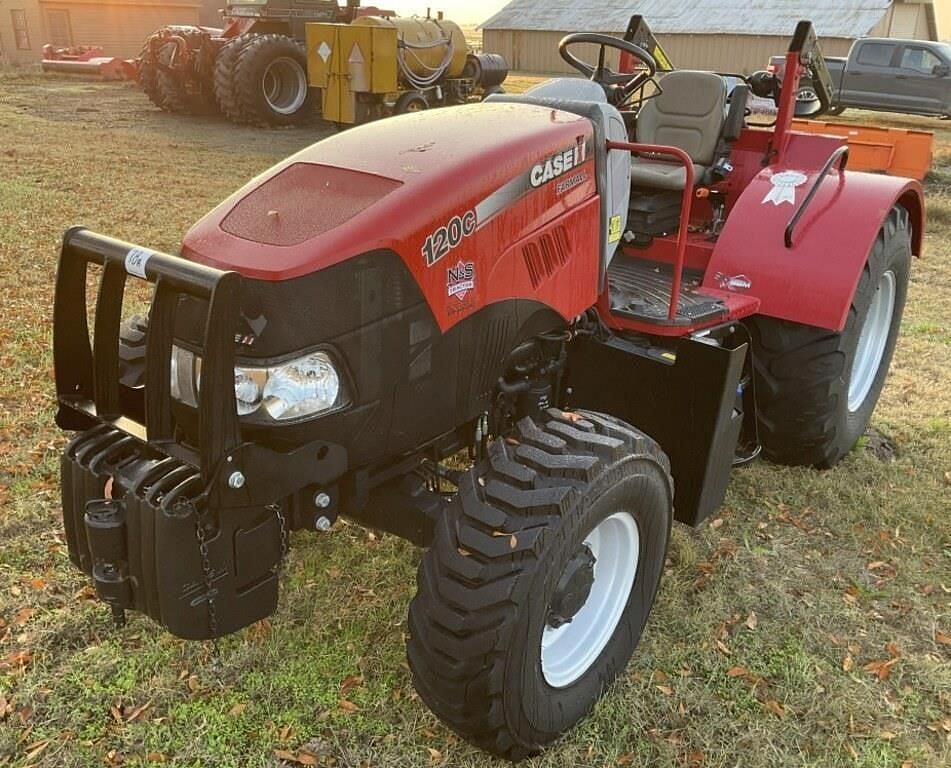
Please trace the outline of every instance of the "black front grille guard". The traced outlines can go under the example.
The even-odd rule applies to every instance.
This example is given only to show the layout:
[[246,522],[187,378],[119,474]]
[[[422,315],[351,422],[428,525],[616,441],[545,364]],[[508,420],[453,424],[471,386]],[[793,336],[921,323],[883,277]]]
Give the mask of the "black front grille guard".
[[[239,309],[242,276],[146,249],[80,228],[71,228],[64,237],[56,282],[53,348],[59,409],[56,420],[61,429],[83,430],[99,422],[108,423],[198,468],[207,487],[219,463],[241,444],[234,390],[234,338]],[[197,452],[175,441],[171,394],[171,360],[175,315],[182,293],[208,301],[203,343],[202,386],[212,397],[199,397],[199,442]],[[122,413],[119,388],[119,332],[126,279],[130,274],[155,285],[149,320],[146,356],[144,425]],[[86,307],[86,281],[89,262],[103,266],[96,305],[93,341],[90,345]]]
[[[63,429],[84,430],[104,422],[199,470],[211,505],[228,507],[271,503],[309,484],[331,482],[347,469],[347,453],[341,446],[315,441],[288,452],[276,452],[258,444],[243,442],[234,393],[235,335],[240,309],[242,277],[236,272],[223,271],[75,227],[64,234],[55,292],[53,347],[58,404],[57,423]],[[201,389],[209,396],[198,395],[198,444],[194,448],[177,440],[171,393],[171,358],[176,312],[183,294],[208,301],[203,341]],[[125,283],[130,275],[154,284],[146,349],[144,424],[122,410],[119,374],[119,335]],[[86,306],[87,265],[93,263],[103,267],[97,298],[93,339],[90,345]],[[228,483],[234,472],[241,472],[248,482]]]

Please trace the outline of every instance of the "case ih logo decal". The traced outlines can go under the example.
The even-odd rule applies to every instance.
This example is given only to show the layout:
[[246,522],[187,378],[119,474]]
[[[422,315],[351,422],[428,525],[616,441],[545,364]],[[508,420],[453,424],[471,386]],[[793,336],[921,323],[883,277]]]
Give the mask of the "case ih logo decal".
[[561,176],[584,163],[587,158],[587,143],[581,137],[573,146],[558,153],[549,158],[543,163],[539,163],[532,168],[530,175],[531,187],[536,188]]
[[795,205],[796,199],[796,188],[806,183],[808,177],[803,173],[796,171],[787,171],[774,175],[769,179],[774,188],[763,198],[762,204],[771,203],[776,206],[786,203]]
[[459,261],[455,266],[447,268],[447,291],[448,297],[455,297],[460,301],[464,301],[467,294],[475,289],[475,266],[473,262],[465,262]]
[[461,216],[455,216],[445,225],[440,227],[428,236],[422,248],[422,253],[425,259],[427,267],[431,267],[446,256],[461,243],[463,239],[472,235],[476,229],[477,220],[475,211],[469,211]]

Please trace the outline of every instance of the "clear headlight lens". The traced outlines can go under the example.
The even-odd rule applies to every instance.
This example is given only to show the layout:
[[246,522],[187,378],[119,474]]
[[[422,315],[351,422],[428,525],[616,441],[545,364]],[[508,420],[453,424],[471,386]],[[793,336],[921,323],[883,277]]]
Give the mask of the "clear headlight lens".
[[[343,406],[349,402],[344,386],[330,356],[324,352],[315,352],[298,359],[270,367],[235,367],[234,384],[238,416],[247,416],[258,413],[275,421],[284,421],[308,417]],[[201,358],[182,348],[174,346],[171,363],[171,393],[173,398],[189,406],[197,407],[201,378]]]
[[264,407],[274,420],[292,419],[331,409],[337,401],[340,394],[340,379],[328,356],[324,353],[318,352],[301,359],[269,370],[267,381],[263,391]]

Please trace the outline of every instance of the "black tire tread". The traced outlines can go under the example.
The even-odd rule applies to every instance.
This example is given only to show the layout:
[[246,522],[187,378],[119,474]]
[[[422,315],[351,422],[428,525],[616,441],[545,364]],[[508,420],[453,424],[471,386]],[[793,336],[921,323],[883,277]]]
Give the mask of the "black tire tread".
[[612,417],[587,412],[565,413],[551,408],[539,423],[527,418],[519,421],[514,438],[494,440],[486,462],[464,476],[447,523],[437,525],[436,539],[423,558],[418,575],[418,592],[410,607],[408,659],[418,693],[431,709],[458,733],[489,752],[515,761],[537,752],[544,744],[525,744],[507,723],[502,701],[505,653],[516,619],[515,591],[530,579],[546,537],[557,534],[558,519],[601,484],[617,482],[617,473],[628,460],[652,462],[663,474],[673,495],[668,459],[653,440]]
[[[858,310],[854,303],[850,308],[845,330],[837,332],[758,315],[750,324],[753,340],[759,431],[765,457],[777,463],[798,466],[832,467],[842,456],[837,415],[847,360],[844,344],[849,332],[858,321]],[[872,278],[872,259],[882,258],[888,243],[899,237],[910,237],[910,218],[907,209],[896,205],[888,214],[879,232],[856,289],[856,297],[869,289]]]
[[215,60],[214,83],[214,90],[216,101],[222,113],[233,121],[239,123],[246,122],[237,98],[235,83],[235,72],[240,52],[255,34],[249,33],[233,39],[226,43],[220,50]]
[[252,75],[257,59],[268,54],[268,48],[277,45],[286,46],[291,43],[306,71],[306,49],[302,43],[286,35],[272,33],[253,35],[241,48],[237,55],[234,67],[233,84],[235,108],[242,122],[266,127],[275,125],[302,124],[312,117],[313,107],[312,97],[306,99],[300,110],[292,116],[277,117],[262,106],[259,98],[260,82]]

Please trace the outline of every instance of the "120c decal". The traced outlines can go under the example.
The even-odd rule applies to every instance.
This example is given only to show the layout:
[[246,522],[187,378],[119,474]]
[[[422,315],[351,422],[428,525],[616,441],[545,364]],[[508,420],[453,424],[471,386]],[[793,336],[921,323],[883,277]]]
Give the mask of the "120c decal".
[[477,220],[475,211],[469,211],[461,216],[455,216],[445,225],[440,227],[428,236],[422,248],[422,254],[425,259],[427,267],[431,267],[442,259],[460,244],[463,239],[472,235],[476,229]]

